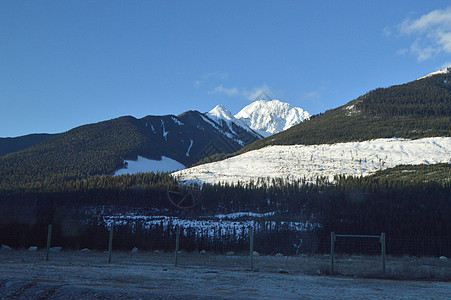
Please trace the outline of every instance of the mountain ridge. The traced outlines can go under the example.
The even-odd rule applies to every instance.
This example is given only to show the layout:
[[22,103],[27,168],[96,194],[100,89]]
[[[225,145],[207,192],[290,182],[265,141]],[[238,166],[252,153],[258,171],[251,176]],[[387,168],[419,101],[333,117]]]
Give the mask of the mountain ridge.
[[0,157],[0,183],[14,185],[19,182],[26,184],[52,177],[62,180],[84,178],[91,175],[110,174],[125,167],[126,160],[137,160],[139,156],[153,160],[160,160],[164,156],[172,159],[186,166],[203,160],[217,160],[240,154],[272,145],[319,145],[370,140],[395,137],[410,139],[417,139],[429,137],[451,137],[451,75],[448,68],[445,72],[434,72],[417,80],[403,84],[373,90],[341,106],[309,119],[284,131],[263,139],[259,138],[252,129],[248,130],[239,124],[239,120],[223,107],[219,106],[217,110],[209,113],[189,111],[179,115],[149,116],[139,119],[129,116],[78,127],[64,133],[56,135],[32,147]]
[[442,72],[437,74],[424,76],[421,80],[415,80],[407,83],[386,88],[379,88],[371,91],[339,107],[329,110],[324,113],[313,116],[309,119],[284,131],[253,143],[239,150],[235,155],[271,145],[288,145],[303,144],[307,145],[320,144],[331,144],[341,142],[349,142],[394,137],[411,139],[438,136],[451,136],[451,72]]
[[[271,146],[315,145],[322,147],[339,143],[363,142],[372,140],[393,138],[418,139],[433,137],[451,137],[451,68],[437,72],[433,72],[417,80],[410,82],[385,88],[379,88],[369,92],[339,107],[329,110],[322,114],[316,115],[307,120],[284,131],[254,142],[231,154],[213,157],[204,160],[200,163],[212,163],[246,154],[251,151],[256,151]],[[242,162],[242,166],[253,167]],[[262,158],[255,158],[256,162]],[[260,175],[265,178],[265,173]],[[244,168],[242,172],[247,172]]]
[[237,125],[257,134],[262,137],[266,137],[282,131],[302,122],[309,119],[311,115],[306,111],[301,108],[291,106],[290,104],[276,99],[270,100],[259,99],[246,106],[234,115],[226,108],[222,105],[218,105],[206,114],[218,122],[225,122],[228,124],[234,123]]
[[153,160],[161,160],[163,156],[170,158],[186,166],[217,153],[232,153],[258,138],[247,131],[236,127],[232,133],[229,127],[218,124],[203,114],[197,111],[189,111],[177,116],[173,115],[159,116],[149,116],[139,119],[130,116],[126,116],[102,122],[80,126],[66,132],[54,136],[32,147],[0,157],[0,187],[2,182],[8,185],[27,184],[50,177],[61,178],[58,180],[78,179],[93,175],[112,174],[119,169],[124,168],[126,160],[135,160],[140,156]]

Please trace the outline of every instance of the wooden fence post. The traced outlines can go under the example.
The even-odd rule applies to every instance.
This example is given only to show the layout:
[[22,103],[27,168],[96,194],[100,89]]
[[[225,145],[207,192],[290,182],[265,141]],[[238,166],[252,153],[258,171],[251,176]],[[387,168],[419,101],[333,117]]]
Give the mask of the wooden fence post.
[[112,252],[113,238],[114,226],[114,222],[112,222],[110,226],[109,242],[108,253],[108,263],[111,263],[112,257]]
[[48,224],[48,233],[47,237],[46,254],[46,261],[50,260],[49,259],[49,254],[51,242],[52,227],[51,223],[49,226]]
[[330,248],[331,254],[330,252],[331,257],[330,274],[333,275],[334,273],[334,248],[335,236],[334,232],[331,232],[331,250]]
[[180,234],[180,227],[178,224],[176,227],[176,239],[175,256],[175,267],[177,267],[178,263],[178,254],[179,250]]
[[385,233],[381,233],[381,249],[382,267],[382,273],[385,278],[386,268],[386,244]]
[[250,249],[250,270],[253,271],[254,269],[253,253],[254,251],[254,242],[253,244],[254,232],[253,227],[251,224],[249,227]]

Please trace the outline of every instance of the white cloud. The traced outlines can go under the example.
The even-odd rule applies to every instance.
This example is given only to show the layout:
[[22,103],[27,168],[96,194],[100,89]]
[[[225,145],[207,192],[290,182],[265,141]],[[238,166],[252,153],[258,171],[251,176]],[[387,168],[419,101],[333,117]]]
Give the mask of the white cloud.
[[230,96],[236,96],[241,94],[241,92],[236,87],[230,88],[226,88],[222,86],[224,85],[219,85],[210,92],[208,93],[213,94],[224,94]]
[[[440,53],[444,53],[451,54],[451,7],[441,10],[434,10],[416,19],[405,19],[397,28],[400,34],[406,36],[414,36],[415,40],[411,45],[409,49],[410,53],[416,56],[418,61],[424,61]],[[390,29],[384,29],[384,32],[388,33]]]
[[212,73],[207,73],[202,75],[201,77],[205,80],[212,78],[217,79],[223,80],[228,78],[228,73],[224,72],[210,72]]
[[272,92],[270,88],[265,84],[262,85],[262,86],[254,88],[252,91],[248,92],[247,93],[247,97],[248,99],[253,101],[259,99],[255,99],[258,97],[263,93],[265,93],[271,96]]
[[206,73],[199,76],[199,79],[194,81],[194,85],[196,88],[200,88],[204,83],[210,80],[223,80],[228,78],[228,73],[224,72],[217,72],[219,71],[216,72]]
[[385,27],[383,30],[383,34],[386,36],[391,36],[392,33],[392,29],[389,27]]
[[320,93],[317,91],[311,91],[313,92],[308,92],[303,94],[303,99],[308,100],[319,99],[320,97]]
[[400,49],[395,53],[398,55],[404,55],[408,53],[409,51],[409,49],[403,48],[405,49]]
[[198,88],[203,84],[203,81],[199,80],[196,80],[194,83],[194,85],[197,89]]
[[432,46],[421,45],[420,41],[416,40],[411,46],[410,48],[410,52],[415,55],[417,56],[417,60],[421,62],[426,60],[439,53],[440,49],[437,48]]
[[217,86],[213,90],[208,93],[210,94],[224,94],[228,96],[235,97],[243,97],[248,99],[252,101],[257,100],[255,99],[263,93],[265,93],[271,96],[272,92],[271,89],[265,84],[261,85],[263,86],[258,87],[254,87],[254,88],[250,90],[246,89],[240,89],[236,87],[228,88],[227,88],[222,85]]

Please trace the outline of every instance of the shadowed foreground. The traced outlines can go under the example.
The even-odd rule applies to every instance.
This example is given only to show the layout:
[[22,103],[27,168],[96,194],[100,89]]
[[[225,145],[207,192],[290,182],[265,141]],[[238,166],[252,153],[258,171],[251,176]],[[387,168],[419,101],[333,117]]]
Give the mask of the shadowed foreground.
[[271,257],[258,257],[256,261],[257,267],[265,265],[273,268],[262,268],[257,272],[250,272],[245,265],[247,258],[242,256],[227,257],[214,255],[203,257],[204,262],[196,265],[187,263],[190,259],[200,259],[191,255],[183,256],[179,267],[175,267],[171,262],[172,254],[159,254],[139,253],[130,258],[130,253],[116,253],[112,264],[106,264],[105,253],[90,253],[86,255],[76,252],[58,253],[52,254],[50,261],[46,262],[43,258],[43,251],[31,254],[26,251],[13,251],[16,253],[1,254],[0,295],[6,298],[35,299],[99,299],[196,298],[200,299],[221,298],[263,298],[342,299],[354,298],[363,299],[412,298],[443,299],[451,294],[451,283],[447,282],[396,281],[377,279],[364,279],[322,276],[309,276],[290,270],[286,272],[279,269]]

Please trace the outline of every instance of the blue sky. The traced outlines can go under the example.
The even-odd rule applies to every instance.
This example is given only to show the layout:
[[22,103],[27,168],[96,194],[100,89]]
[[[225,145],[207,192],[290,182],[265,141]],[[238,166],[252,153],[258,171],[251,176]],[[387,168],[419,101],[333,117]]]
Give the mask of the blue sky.
[[208,111],[218,104],[222,104],[235,114],[250,102],[263,89],[272,97],[302,108],[314,114],[340,106],[373,89],[407,82],[451,64],[451,4],[447,1],[172,1],[4,1],[0,5],[0,137],[15,136],[40,132],[57,133],[84,124],[130,115],[140,118],[149,115],[179,114],[188,110]]

